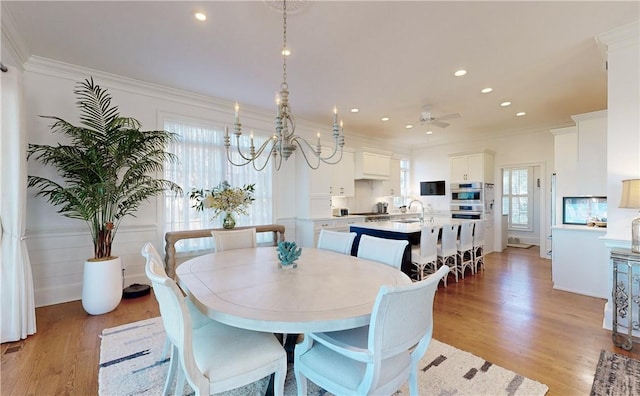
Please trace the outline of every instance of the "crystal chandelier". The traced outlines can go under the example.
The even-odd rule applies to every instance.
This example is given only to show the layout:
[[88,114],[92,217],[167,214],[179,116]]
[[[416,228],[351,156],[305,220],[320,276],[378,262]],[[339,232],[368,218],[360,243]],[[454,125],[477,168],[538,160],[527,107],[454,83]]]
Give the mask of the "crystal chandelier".
[[[244,166],[250,164],[258,171],[263,170],[271,158],[274,158],[276,170],[281,168],[282,160],[287,160],[298,148],[309,167],[316,170],[321,163],[332,164],[338,163],[342,158],[344,142],[344,132],[342,122],[338,123],[337,110],[334,106],[333,133],[334,146],[331,152],[323,154],[319,133],[315,147],[302,137],[295,135],[295,122],[288,101],[289,93],[287,81],[287,69],[286,60],[289,53],[286,40],[287,34],[287,2],[284,0],[282,5],[283,19],[283,80],[280,86],[280,91],[276,98],[277,110],[275,134],[256,149],[252,134],[248,153],[240,151],[239,141],[242,134],[239,116],[239,107],[236,102],[234,128],[235,142],[240,159],[237,163],[232,160],[231,139],[227,126],[225,129],[224,145],[226,149],[228,162],[236,166]],[[266,155],[264,161],[261,165],[256,164],[264,152]]]

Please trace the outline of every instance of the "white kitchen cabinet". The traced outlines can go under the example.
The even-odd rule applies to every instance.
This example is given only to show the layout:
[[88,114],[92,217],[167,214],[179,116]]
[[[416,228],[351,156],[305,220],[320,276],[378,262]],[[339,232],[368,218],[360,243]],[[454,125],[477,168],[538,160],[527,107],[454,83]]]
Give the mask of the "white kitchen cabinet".
[[373,180],[385,180],[389,179],[390,173],[390,155],[361,151],[355,153],[355,179],[358,180],[364,179]]
[[[312,169],[305,165],[306,173],[308,174],[309,190],[310,195],[325,195],[330,194],[331,190],[331,185],[332,179],[331,168],[335,165],[330,165],[322,163],[316,170]],[[301,173],[305,173],[303,170]]]
[[494,158],[493,153],[485,152],[477,153],[451,156],[451,183],[470,182],[479,182],[494,183]]
[[302,247],[316,247],[320,232],[323,229],[342,232],[349,232],[349,227],[353,224],[363,224],[365,220],[364,216],[349,216],[342,218],[306,219],[298,219],[296,223],[296,240],[298,245]]
[[401,170],[400,165],[400,160],[392,158],[390,160],[390,172],[389,179],[380,182],[375,186],[374,191],[375,196],[400,196],[400,188],[401,184],[400,179],[400,174]]
[[327,217],[331,217],[331,188],[332,176],[331,169],[334,165],[321,164],[317,169],[311,169],[306,163],[302,155],[296,155],[296,181],[295,185],[296,197],[296,207],[297,217],[306,218]]
[[344,150],[342,160],[337,164],[331,166],[330,172],[332,175],[332,180],[330,188],[330,194],[333,196],[338,196],[353,197],[355,193],[355,166],[354,153],[345,151]]

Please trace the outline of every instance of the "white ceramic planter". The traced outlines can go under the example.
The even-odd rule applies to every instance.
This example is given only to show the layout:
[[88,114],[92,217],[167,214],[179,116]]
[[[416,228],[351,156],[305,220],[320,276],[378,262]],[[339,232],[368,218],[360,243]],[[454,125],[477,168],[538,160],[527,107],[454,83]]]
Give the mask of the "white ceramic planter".
[[86,312],[92,315],[100,315],[114,310],[118,305],[122,297],[122,278],[121,259],[117,257],[111,260],[99,261],[85,261],[84,266],[82,293],[82,305]]

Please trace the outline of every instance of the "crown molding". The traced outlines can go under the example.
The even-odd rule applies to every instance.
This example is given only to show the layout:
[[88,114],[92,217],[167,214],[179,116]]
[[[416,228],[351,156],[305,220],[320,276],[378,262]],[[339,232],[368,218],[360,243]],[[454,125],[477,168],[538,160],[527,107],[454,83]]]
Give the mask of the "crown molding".
[[[38,56],[31,56],[25,64],[25,71],[73,81],[80,81],[92,76],[95,80],[107,85],[111,88],[139,95],[173,101],[190,106],[221,111],[228,109],[229,114],[232,115],[234,102],[213,97],[141,81],[126,77]],[[243,112],[246,119],[261,120],[272,119],[274,111],[268,111],[262,108],[243,106]],[[326,129],[326,125],[306,120],[298,119],[297,128],[305,135],[304,130],[314,131]],[[347,139],[353,138],[354,141],[372,143],[371,137],[358,134],[347,130]],[[389,146],[388,142],[381,139],[374,139],[381,147]],[[314,133],[308,132],[311,137]]]
[[7,51],[10,55],[18,64],[13,66],[22,68],[29,57],[31,52],[26,44],[19,35],[16,26],[15,20],[5,3],[0,2],[0,9],[1,21],[0,25],[2,46],[3,47],[2,52]]
[[577,132],[577,126],[571,126],[562,128],[555,129],[551,129],[549,132],[555,136],[563,135],[568,134],[573,134]]
[[594,119],[599,119],[606,118],[607,116],[607,110],[599,110],[601,111],[597,111],[586,113],[581,114],[573,115],[570,117],[577,123],[583,121]]
[[216,98],[146,82],[81,66],[66,63],[47,58],[36,56],[31,56],[25,64],[25,70],[31,72],[74,81],[80,81],[85,79],[90,76],[99,81],[107,84],[112,88],[140,95],[171,100],[192,106],[196,106],[206,108],[211,107],[232,108],[231,102]]
[[607,53],[612,50],[618,50],[633,46],[637,47],[640,43],[640,21],[635,21],[631,23],[609,31],[596,36],[596,40],[602,50]]

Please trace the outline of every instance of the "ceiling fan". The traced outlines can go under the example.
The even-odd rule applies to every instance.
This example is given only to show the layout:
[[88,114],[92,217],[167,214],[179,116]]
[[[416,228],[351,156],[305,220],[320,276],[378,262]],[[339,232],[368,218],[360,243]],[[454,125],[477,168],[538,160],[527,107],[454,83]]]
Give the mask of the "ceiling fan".
[[438,117],[433,117],[431,113],[431,105],[425,105],[422,109],[421,116],[419,120],[421,124],[426,124],[433,125],[437,126],[441,128],[445,128],[449,126],[449,123],[441,122],[444,120],[459,118],[462,116],[458,113],[451,114]]

